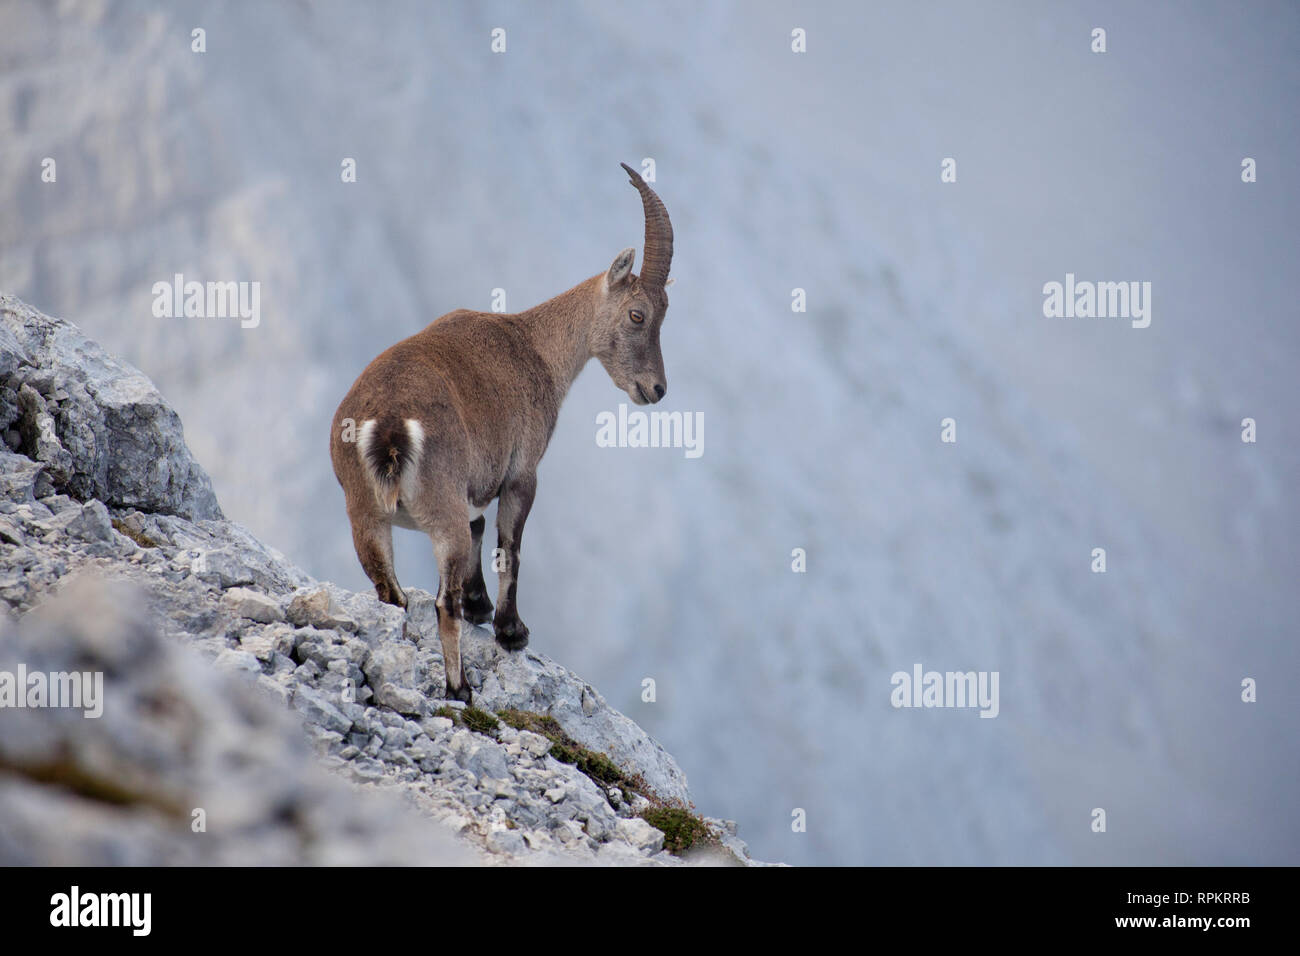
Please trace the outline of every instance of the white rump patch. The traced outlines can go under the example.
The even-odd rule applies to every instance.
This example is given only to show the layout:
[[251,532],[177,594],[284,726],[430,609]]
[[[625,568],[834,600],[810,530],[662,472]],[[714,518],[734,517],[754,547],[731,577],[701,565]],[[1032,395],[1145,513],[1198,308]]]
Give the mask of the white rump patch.
[[369,452],[374,438],[377,421],[373,419],[367,419],[362,424],[358,432],[356,445],[364,473],[367,475],[374,491],[377,502],[383,511],[390,514],[395,511],[397,502],[396,490],[387,488],[372,468]]
[[356,445],[358,451],[364,464],[367,460],[367,455],[373,436],[376,425],[376,420],[370,419],[364,421],[359,430]]
[[419,464],[422,459],[425,434],[422,426],[419,421],[413,418],[407,418],[405,423],[410,443],[410,452],[401,476],[400,485],[403,498],[409,501],[415,499],[417,490],[417,481],[419,473]]
[[416,461],[422,456],[424,437],[424,431],[419,421],[413,418],[408,418],[405,422],[411,443],[411,460]]

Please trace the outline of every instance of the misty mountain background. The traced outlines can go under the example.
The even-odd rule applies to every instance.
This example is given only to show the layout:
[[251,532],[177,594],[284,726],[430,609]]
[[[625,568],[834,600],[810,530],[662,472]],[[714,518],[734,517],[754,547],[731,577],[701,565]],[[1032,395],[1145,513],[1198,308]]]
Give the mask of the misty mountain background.
[[[757,858],[835,864],[1293,864],[1300,862],[1297,601],[1296,237],[1300,13],[1294,5],[853,3],[459,4],[11,2],[0,8],[0,288],[69,321],[146,372],[178,410],[227,514],[318,577],[366,589],[326,450],[331,415],[354,378],[375,354],[453,308],[488,309],[498,286],[517,312],[606,269],[621,248],[642,243],[641,204],[617,164],[650,157],[677,235],[663,344],[670,391],[658,409],[704,413],[704,451],[598,448],[595,417],[627,400],[593,362],[571,390],[541,472],[523,544],[518,604],[536,647],[581,674],[679,758],[703,813],[737,819]],[[892,708],[890,674],[925,669],[1000,671],[1000,715]],[[1152,323],[1043,317],[1043,284],[1066,277],[1152,283]],[[152,286],[180,272],[189,280],[261,282],[261,321],[154,318]],[[428,539],[397,530],[397,573],[404,586],[436,587]],[[1240,701],[1242,678],[1259,681],[1259,702]],[[1092,28],[1106,28],[1108,53],[1091,53]],[[1242,418],[1258,421],[1258,443],[1240,441]],[[957,159],[957,183],[939,182],[944,157]],[[1258,183],[1241,182],[1242,158],[1258,161]],[[340,182],[342,158],[356,158],[357,183]],[[1106,548],[1108,572],[1091,573],[1092,548]],[[57,183],[40,182],[42,158],[57,160]],[[807,573],[791,572],[791,549],[807,549]],[[791,289],[806,289],[807,313],[791,312]],[[507,52],[491,53],[492,28],[506,29]],[[957,420],[957,443],[939,441],[945,417]],[[791,52],[793,28],[807,30],[807,53]],[[190,51],[192,28],[205,29],[207,53]],[[1090,831],[1095,807],[1107,810],[1107,833]],[[807,833],[791,832],[795,808],[806,810]],[[656,681],[657,702],[641,701],[644,678]]]

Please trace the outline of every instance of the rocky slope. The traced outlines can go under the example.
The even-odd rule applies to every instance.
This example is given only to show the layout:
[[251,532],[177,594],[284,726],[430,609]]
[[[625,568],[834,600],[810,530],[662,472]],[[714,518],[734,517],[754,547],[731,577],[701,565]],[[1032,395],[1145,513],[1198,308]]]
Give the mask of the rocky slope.
[[704,820],[694,850],[674,855],[644,813],[677,836],[691,798],[684,773],[664,749],[580,678],[537,652],[502,653],[486,629],[466,627],[463,642],[476,711],[441,699],[444,682],[432,595],[413,589],[408,613],[312,578],[223,516],[206,474],[185,446],[180,419],[143,375],[109,355],[70,324],[43,315],[10,296],[0,296],[0,592],[9,620],[0,621],[0,672],[100,671],[104,674],[104,714],[96,720],[71,709],[0,708],[0,863],[587,862],[615,863],[752,862],[729,821]]

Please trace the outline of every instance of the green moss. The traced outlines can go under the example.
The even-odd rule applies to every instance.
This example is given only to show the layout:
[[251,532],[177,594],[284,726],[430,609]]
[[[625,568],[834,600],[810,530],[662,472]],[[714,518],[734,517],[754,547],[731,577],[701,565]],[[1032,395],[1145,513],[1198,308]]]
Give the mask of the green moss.
[[582,749],[576,764],[581,771],[590,777],[606,786],[621,785],[626,779],[625,775],[606,755],[593,751]]
[[562,743],[552,741],[551,749],[548,754],[563,763],[570,764],[576,764],[578,760],[578,753],[574,748]]
[[497,712],[497,716],[510,727],[521,731],[525,730],[542,735],[554,742],[568,739],[557,721],[553,717],[532,712],[522,711],[512,708],[507,708]]
[[629,779],[606,755],[583,747],[567,735],[553,717],[514,709],[508,709],[497,712],[502,721],[517,730],[537,733],[547,738],[552,744],[549,753],[561,762],[573,765],[597,782],[607,786],[620,784]]
[[512,708],[506,708],[496,712],[497,717],[504,723],[517,730],[522,730],[527,729],[527,719],[530,715]]
[[621,784],[628,780],[627,776],[605,755],[588,749],[574,743],[566,738],[562,741],[552,741],[550,754],[563,763],[570,764],[604,787]]
[[583,747],[567,735],[553,716],[509,708],[496,712],[500,721],[519,731],[529,731],[546,737],[551,743],[550,755],[562,762],[572,765],[600,785],[603,793],[612,787],[618,787],[625,802],[631,803],[636,795],[650,801],[651,807],[641,814],[646,821],[665,833],[665,847],[677,855],[695,847],[718,844],[718,840],[702,819],[687,808],[666,802],[655,794],[640,776],[623,771],[607,755]]
[[469,729],[476,732],[486,734],[496,731],[500,726],[500,721],[490,713],[472,706],[464,709],[461,714],[464,725]]
[[554,717],[515,709],[498,710],[498,716],[503,722],[517,730],[537,733],[547,738],[551,743],[550,755],[564,763],[574,765],[585,774],[605,786],[626,785],[623,790],[634,789],[652,798],[647,787],[636,778],[625,773],[604,754],[583,747],[566,734]]
[[665,837],[664,845],[672,854],[680,855],[695,847],[718,844],[718,840],[701,818],[681,807],[659,806],[644,811],[641,815],[650,825],[663,832]]

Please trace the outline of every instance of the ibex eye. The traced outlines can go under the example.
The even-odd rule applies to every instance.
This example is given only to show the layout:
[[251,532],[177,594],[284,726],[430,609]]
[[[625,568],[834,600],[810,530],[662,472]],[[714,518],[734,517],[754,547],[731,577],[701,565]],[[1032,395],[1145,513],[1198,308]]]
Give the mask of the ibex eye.
[[639,310],[630,310],[628,314],[632,322],[639,324],[644,321],[644,314]]

